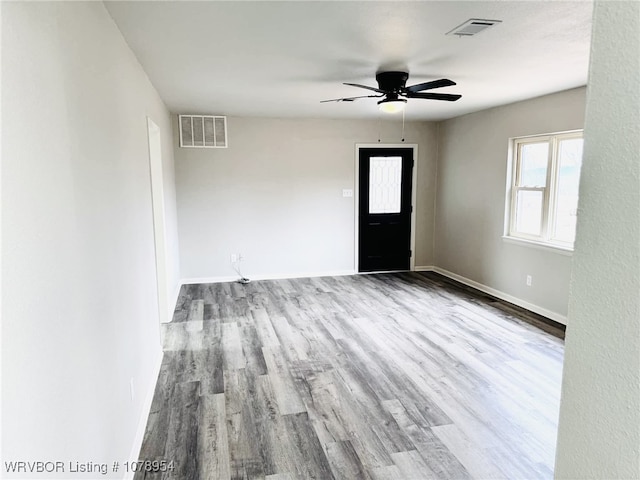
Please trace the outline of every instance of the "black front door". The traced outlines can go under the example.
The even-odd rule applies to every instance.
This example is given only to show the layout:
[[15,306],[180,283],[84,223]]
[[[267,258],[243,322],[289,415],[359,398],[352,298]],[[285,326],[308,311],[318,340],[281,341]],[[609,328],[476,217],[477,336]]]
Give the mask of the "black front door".
[[410,248],[413,148],[360,148],[359,156],[359,272],[402,270],[410,270]]

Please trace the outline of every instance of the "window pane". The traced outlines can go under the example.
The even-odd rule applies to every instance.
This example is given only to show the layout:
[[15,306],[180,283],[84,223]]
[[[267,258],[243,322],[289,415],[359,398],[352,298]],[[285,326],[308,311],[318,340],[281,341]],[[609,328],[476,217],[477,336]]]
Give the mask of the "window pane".
[[399,213],[401,206],[401,187],[402,157],[370,157],[369,186],[369,213]]
[[542,187],[546,186],[547,171],[549,148],[549,143],[545,141],[544,143],[529,143],[521,145],[520,170],[520,177],[519,186]]
[[543,191],[529,191],[526,190],[517,192],[516,203],[516,232],[534,235],[541,235],[542,206],[543,206]]
[[583,143],[583,138],[562,140],[559,142],[558,157],[558,182],[554,228],[554,239],[570,243],[574,242],[577,214],[579,179],[582,161]]

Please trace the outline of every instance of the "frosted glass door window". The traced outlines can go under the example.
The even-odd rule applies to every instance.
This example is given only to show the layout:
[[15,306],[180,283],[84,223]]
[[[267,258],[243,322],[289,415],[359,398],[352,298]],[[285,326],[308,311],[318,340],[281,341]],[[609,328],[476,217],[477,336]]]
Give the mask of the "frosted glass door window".
[[369,214],[394,213],[400,213],[401,206],[402,157],[370,157],[369,185]]

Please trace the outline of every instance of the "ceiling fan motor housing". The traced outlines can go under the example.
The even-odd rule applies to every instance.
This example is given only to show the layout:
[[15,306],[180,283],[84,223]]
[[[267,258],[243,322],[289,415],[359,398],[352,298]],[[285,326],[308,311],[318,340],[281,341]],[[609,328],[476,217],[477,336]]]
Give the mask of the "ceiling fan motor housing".
[[407,103],[407,99],[401,98],[396,94],[392,93],[388,94],[386,94],[383,99],[377,102],[378,106],[379,105],[383,103],[396,102],[400,102]]
[[401,93],[405,86],[409,76],[407,72],[402,72],[393,71],[389,72],[381,72],[376,74],[376,79],[378,83],[380,90],[387,92],[391,92],[396,94]]

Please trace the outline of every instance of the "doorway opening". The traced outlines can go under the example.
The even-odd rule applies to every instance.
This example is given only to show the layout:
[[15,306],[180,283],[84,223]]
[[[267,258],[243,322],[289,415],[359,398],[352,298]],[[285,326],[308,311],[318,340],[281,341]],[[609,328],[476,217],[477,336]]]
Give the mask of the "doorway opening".
[[388,145],[356,145],[356,271],[363,272],[402,271],[413,270],[415,263],[413,252],[415,241],[415,217],[414,210],[417,145],[412,144]]

